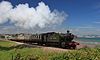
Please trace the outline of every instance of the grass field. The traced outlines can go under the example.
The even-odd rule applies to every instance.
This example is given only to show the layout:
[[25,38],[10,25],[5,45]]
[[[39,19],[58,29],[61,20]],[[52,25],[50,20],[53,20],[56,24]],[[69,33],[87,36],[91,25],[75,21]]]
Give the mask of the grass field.
[[34,48],[23,46],[24,45],[17,46],[16,43],[7,41],[0,41],[0,60],[100,60],[100,48],[84,48],[77,50],[69,50],[65,52],[63,51],[59,52],[57,51],[48,51],[47,49],[47,51],[40,48]]

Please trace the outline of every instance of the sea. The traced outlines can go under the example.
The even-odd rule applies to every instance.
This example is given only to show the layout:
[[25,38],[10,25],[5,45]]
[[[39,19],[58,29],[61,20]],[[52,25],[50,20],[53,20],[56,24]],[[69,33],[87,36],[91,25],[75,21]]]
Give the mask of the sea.
[[100,38],[75,38],[74,40],[80,43],[85,44],[91,44],[100,45]]

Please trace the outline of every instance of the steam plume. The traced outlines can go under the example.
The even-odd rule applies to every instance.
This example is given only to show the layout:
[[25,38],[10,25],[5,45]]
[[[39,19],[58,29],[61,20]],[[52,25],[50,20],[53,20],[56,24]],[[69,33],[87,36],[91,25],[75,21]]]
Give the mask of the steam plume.
[[15,26],[24,28],[28,29],[31,28],[40,27],[38,28],[43,28],[54,25],[61,24],[66,18],[67,16],[68,15],[63,12],[60,12],[56,10],[53,11],[52,12],[47,4],[46,6],[44,2],[39,2],[37,7],[33,8],[35,7],[28,7],[30,6],[26,3],[27,4],[20,4],[15,7],[13,7],[13,6],[10,2],[4,1],[3,0],[0,4],[0,24],[3,24],[8,21],[9,18],[11,24],[12,22],[14,25]]

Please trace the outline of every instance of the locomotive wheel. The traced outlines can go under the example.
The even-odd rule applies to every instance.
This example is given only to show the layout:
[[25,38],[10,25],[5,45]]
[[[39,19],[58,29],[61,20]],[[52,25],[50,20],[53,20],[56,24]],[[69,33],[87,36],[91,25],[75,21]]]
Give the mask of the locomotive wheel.
[[66,48],[65,43],[66,42],[61,42],[61,46],[62,48]]
[[71,47],[74,49],[76,49],[76,46]]
[[44,44],[47,46],[49,46],[49,44],[47,43]]
[[38,45],[42,46],[44,44],[42,43],[38,43]]

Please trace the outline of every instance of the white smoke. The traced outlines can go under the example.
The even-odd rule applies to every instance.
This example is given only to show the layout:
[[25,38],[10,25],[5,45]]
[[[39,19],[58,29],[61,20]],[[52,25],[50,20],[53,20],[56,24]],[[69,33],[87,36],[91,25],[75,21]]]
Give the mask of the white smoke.
[[12,7],[11,3],[4,1],[0,3],[0,24],[1,24],[5,23],[8,19],[8,18],[9,14],[8,16],[10,9],[11,11]]
[[30,6],[26,3],[27,4],[20,4],[15,7],[13,7],[11,3],[6,1],[2,1],[0,4],[0,24],[2,24],[8,21],[9,18],[10,22],[11,23],[12,23],[16,26],[28,29],[31,28],[40,27],[38,28],[43,28],[54,25],[61,24],[66,18],[67,16],[68,15],[63,12],[60,12],[56,10],[52,11],[50,10],[49,6],[44,4],[44,2],[39,2],[37,7],[33,8],[35,7],[28,7]]

